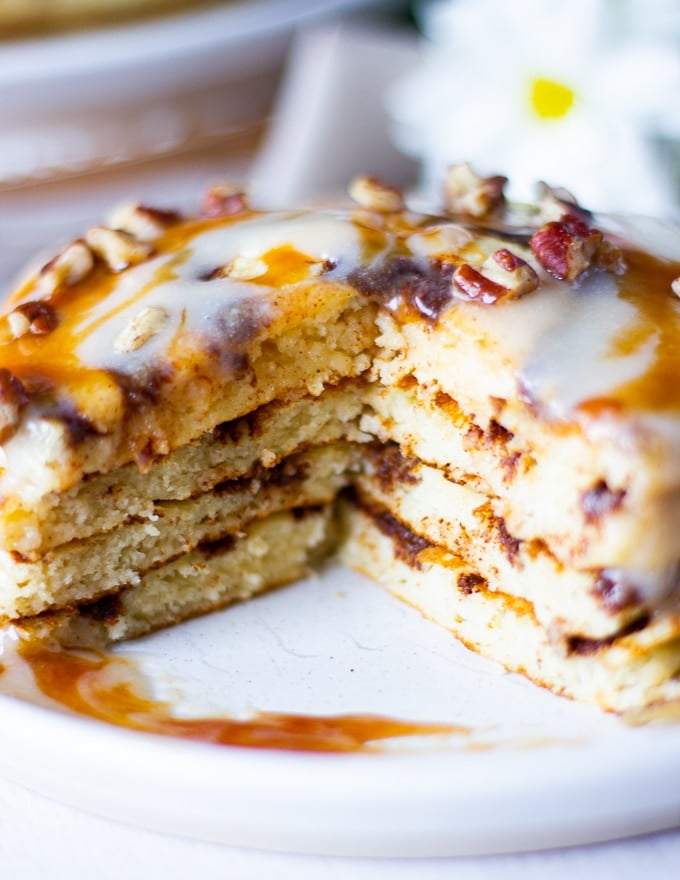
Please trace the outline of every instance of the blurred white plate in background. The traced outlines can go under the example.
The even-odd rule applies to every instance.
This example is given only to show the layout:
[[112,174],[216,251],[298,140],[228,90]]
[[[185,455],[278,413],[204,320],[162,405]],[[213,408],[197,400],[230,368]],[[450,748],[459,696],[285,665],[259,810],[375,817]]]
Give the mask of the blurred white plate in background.
[[308,23],[366,7],[390,7],[394,3],[358,0],[252,0],[225,4],[128,25],[67,33],[49,37],[0,42],[0,106],[3,112],[0,133],[0,184],[70,173],[167,152],[246,128],[264,117],[271,107],[279,72],[292,32]]

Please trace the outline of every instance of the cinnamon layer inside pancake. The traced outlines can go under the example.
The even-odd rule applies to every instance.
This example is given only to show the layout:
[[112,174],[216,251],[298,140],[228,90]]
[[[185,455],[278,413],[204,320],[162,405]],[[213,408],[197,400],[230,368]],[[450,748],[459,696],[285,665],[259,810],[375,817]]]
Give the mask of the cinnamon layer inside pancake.
[[342,554],[348,563],[385,584],[394,595],[415,607],[427,617],[450,630],[466,646],[560,694],[622,713],[648,703],[680,700],[680,621],[677,616],[653,622],[642,620],[605,639],[574,638],[568,642],[555,638],[540,624],[531,601],[491,588],[475,566],[418,536],[384,511],[369,511],[353,506],[346,518],[347,535]]
[[233,536],[203,543],[178,559],[163,564],[143,574],[135,586],[127,586],[96,601],[19,620],[15,625],[23,637],[60,642],[64,645],[99,648],[110,643],[141,636],[192,617],[222,608],[305,576],[332,550],[337,537],[331,507],[299,507],[273,514],[248,526]]

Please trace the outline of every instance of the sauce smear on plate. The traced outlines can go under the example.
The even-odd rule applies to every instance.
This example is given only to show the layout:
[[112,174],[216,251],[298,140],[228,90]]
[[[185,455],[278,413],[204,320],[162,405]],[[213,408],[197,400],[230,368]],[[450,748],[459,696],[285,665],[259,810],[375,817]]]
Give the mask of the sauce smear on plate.
[[413,722],[363,714],[324,716],[262,712],[244,720],[225,717],[181,718],[172,714],[170,705],[149,695],[149,685],[131,661],[119,657],[87,651],[60,649],[19,643],[19,656],[30,668],[36,685],[42,694],[63,707],[82,715],[131,729],[168,736],[223,745],[265,749],[336,753],[376,751],[378,742],[397,737],[468,734],[468,728],[442,724]]

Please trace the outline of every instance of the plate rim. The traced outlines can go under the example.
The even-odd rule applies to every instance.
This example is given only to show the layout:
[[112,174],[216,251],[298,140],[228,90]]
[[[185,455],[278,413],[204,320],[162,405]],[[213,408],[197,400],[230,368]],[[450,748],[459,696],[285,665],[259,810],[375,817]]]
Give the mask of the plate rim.
[[[420,753],[320,754],[271,751],[191,742],[125,729],[4,694],[0,696],[4,748],[0,749],[0,771],[7,778],[38,793],[116,821],[216,843],[301,853],[384,857],[476,855],[541,849],[610,840],[680,825],[680,749],[676,725],[658,726],[640,749],[635,729],[622,729],[620,737],[602,736],[585,750],[572,743],[565,754],[576,758],[570,774],[563,774],[564,744],[545,746],[538,758],[535,749],[514,750],[509,761],[506,746],[484,751],[455,750]],[[589,798],[584,812],[578,796],[586,783]]]
[[123,64],[156,64],[182,53],[193,53],[199,48],[220,47],[251,38],[265,38],[282,32],[288,33],[301,24],[313,19],[326,17],[361,6],[381,6],[380,0],[296,0],[295,5],[285,0],[235,0],[228,3],[191,11],[183,11],[142,21],[0,42],[0,88],[28,84],[41,80],[48,73],[53,78],[78,76],[105,71]]

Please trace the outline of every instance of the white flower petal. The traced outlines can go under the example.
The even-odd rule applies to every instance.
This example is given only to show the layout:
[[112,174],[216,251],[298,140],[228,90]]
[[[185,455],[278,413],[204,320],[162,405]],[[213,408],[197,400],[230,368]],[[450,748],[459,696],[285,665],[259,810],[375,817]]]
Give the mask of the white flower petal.
[[[420,157],[429,179],[453,162],[470,161],[483,173],[501,173],[511,178],[511,197],[532,198],[534,182],[538,177],[570,189],[585,203],[600,209],[617,208],[641,211],[667,211],[678,202],[677,183],[653,153],[651,135],[680,139],[680,56],[661,26],[662,9],[679,8],[668,28],[680,34],[680,4],[675,0],[643,0],[583,0],[441,0],[427,4],[421,15],[430,41],[418,70],[399,83],[387,99],[396,142],[408,153]],[[648,12],[652,16],[642,40],[630,25]],[[535,90],[539,80],[544,81],[542,90]]]
[[623,47],[608,54],[606,62],[602,67],[597,84],[597,97],[599,101],[622,113],[636,116],[646,124],[652,124],[660,130],[680,131],[680,56],[677,50],[663,44],[642,43]]

